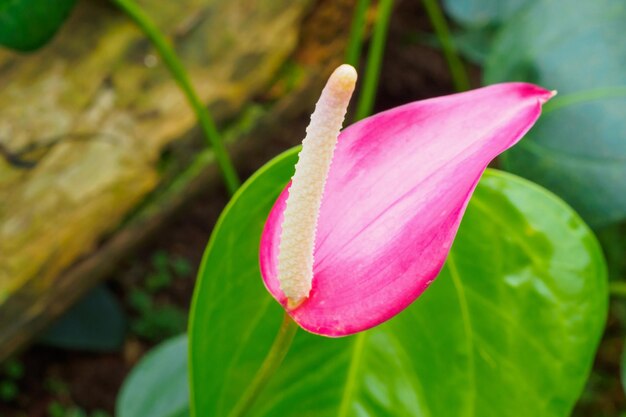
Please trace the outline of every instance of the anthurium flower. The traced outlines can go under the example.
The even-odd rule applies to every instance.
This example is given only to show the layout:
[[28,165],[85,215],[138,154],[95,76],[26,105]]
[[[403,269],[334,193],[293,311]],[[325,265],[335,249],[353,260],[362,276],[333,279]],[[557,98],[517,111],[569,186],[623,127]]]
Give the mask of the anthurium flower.
[[387,320],[399,313],[423,293],[442,268],[469,200],[484,170],[492,159],[518,142],[539,117],[542,106],[554,93],[528,83],[504,83],[457,94],[410,103],[375,115],[352,125],[338,134],[357,78],[353,67],[341,66],[333,73],[313,113],[294,176],[277,200],[268,217],[261,240],[260,257],[261,271],[266,288],[301,327],[310,332],[333,337],[347,335],[370,328]]

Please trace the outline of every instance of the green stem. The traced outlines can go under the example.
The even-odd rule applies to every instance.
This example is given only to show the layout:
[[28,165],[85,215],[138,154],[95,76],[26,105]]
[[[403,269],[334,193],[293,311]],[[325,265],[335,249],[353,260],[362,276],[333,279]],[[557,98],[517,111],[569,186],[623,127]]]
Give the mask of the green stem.
[[191,83],[188,75],[180,60],[177,56],[171,44],[139,6],[132,0],[110,0],[121,8],[140,28],[153,44],[180,88],[185,95],[189,103],[195,112],[206,141],[212,147],[216,160],[224,178],[228,190],[231,195],[240,187],[240,181],[232,163],[223,144],[214,122],[207,109],[198,96]]
[[618,281],[611,281],[613,282],[609,282],[609,292],[611,296],[614,296],[622,298],[626,298],[626,282]]
[[436,34],[441,44],[445,58],[449,67],[455,88],[458,92],[468,90],[470,86],[464,66],[457,53],[445,18],[440,8],[437,0],[423,0],[423,4],[425,8]]
[[278,333],[261,367],[255,377],[241,397],[228,417],[241,417],[246,415],[269,380],[281,364],[289,349],[298,328],[297,324],[285,313],[284,318]]
[[387,29],[389,24],[394,2],[393,0],[380,0],[378,7],[378,16],[374,28],[367,61],[364,80],[357,107],[355,119],[360,120],[370,115],[373,109],[374,102],[378,85],[380,71],[387,33]]
[[346,62],[356,68],[357,68],[360,60],[366,24],[366,15],[370,4],[370,0],[358,0],[353,17],[345,58]]

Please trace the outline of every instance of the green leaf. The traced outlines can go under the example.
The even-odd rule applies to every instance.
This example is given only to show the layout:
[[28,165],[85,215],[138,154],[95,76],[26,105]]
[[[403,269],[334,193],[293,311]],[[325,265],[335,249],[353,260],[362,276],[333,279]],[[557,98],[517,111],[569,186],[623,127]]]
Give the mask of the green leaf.
[[453,19],[466,26],[481,27],[498,24],[508,19],[524,6],[535,0],[474,0],[470,1],[466,0],[443,0],[443,5],[446,11]]
[[603,226],[626,218],[626,94],[626,37],[623,32],[626,25],[626,3],[622,0],[598,0],[581,2],[577,0],[538,0],[504,26],[487,61],[484,78],[486,84],[507,81],[529,81],[558,91],[558,95],[545,106],[545,113],[527,137],[501,158],[506,169],[535,181],[555,192],[567,201],[594,227]]
[[495,31],[489,28],[479,28],[477,29],[467,29],[459,31],[453,34],[455,45],[461,54],[469,61],[477,65],[483,65],[489,55],[493,41]]
[[69,350],[85,350],[97,352],[105,352],[119,350],[124,342],[126,330],[126,318],[121,306],[113,294],[105,286],[99,286],[81,300],[67,312],[50,328],[45,332],[38,341],[43,344]]
[[281,188],[292,174],[297,151],[292,150],[278,157],[255,173],[239,190],[228,204],[218,221],[204,255],[194,293],[190,315],[189,333],[190,337],[191,409],[194,416],[225,416],[235,403],[258,369],[269,348],[282,319],[282,309],[267,293],[260,277],[258,262],[259,241],[265,219]]
[[117,400],[115,415],[119,417],[189,417],[189,390],[187,374],[187,335],[182,335],[160,344],[146,355],[135,367],[125,381]]
[[42,46],[51,39],[68,16],[77,0],[0,0],[0,44],[15,50],[26,52],[34,50]]
[[[284,363],[257,400],[250,416],[398,416],[567,417],[585,383],[604,324],[607,307],[606,268],[596,239],[577,215],[559,199],[539,187],[517,177],[497,171],[488,171],[480,182],[463,221],[448,262],[440,276],[418,301],[386,324],[352,337],[331,340],[299,331]],[[263,223],[275,199],[292,174],[297,149],[281,155],[262,168],[239,190],[220,218],[205,253],[191,311],[190,341],[192,416],[227,416],[265,358],[281,321],[282,310],[263,287],[258,265],[258,246]]]

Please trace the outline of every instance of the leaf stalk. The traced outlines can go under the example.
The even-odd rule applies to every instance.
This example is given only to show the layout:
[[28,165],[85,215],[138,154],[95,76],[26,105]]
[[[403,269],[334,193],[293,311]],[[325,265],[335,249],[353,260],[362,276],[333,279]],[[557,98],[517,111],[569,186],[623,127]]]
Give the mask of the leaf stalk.
[[285,312],[283,320],[276,337],[260,369],[229,415],[229,417],[244,417],[252,407],[254,403],[263,389],[282,363],[290,348],[298,328],[297,324],[293,321],[289,315]]
[[175,52],[173,46],[134,0],[110,0],[115,4],[131,18],[150,40],[194,111],[204,134],[205,141],[213,150],[218,165],[229,193],[231,197],[241,184],[239,177],[225,148],[219,133],[211,116],[192,85],[190,78],[181,61]]

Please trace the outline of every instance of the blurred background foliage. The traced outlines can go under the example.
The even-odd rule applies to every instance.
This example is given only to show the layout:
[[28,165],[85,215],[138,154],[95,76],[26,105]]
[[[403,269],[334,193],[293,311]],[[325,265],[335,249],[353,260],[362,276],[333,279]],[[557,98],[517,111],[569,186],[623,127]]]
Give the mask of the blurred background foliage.
[[[620,0],[495,0],[389,1],[371,2],[360,0],[332,5],[323,1],[303,5],[292,25],[301,24],[298,43],[289,48],[290,58],[276,58],[273,71],[248,98],[254,106],[241,106],[236,110],[247,116],[232,124],[233,138],[250,129],[250,119],[282,125],[263,146],[270,151],[237,166],[245,176],[275,153],[300,140],[314,94],[305,97],[295,93],[316,75],[320,80],[331,65],[312,67],[325,49],[336,63],[345,51],[347,60],[363,69],[359,105],[354,118],[412,100],[503,81],[530,81],[559,92],[546,107],[542,118],[522,142],[499,159],[496,166],[539,183],[568,202],[596,232],[607,258],[612,301],[604,337],[592,373],[574,416],[620,417],[626,409],[620,371],[626,313],[626,117],[626,3]],[[113,415],[117,393],[126,374],[153,345],[174,336],[141,360],[118,395],[116,416],[186,417],[189,413],[185,368],[187,344],[185,332],[195,269],[217,214],[227,199],[225,189],[214,186],[192,200],[185,215],[173,217],[152,242],[117,266],[106,286],[96,288],[71,309],[55,325],[37,336],[37,345],[5,361],[0,372],[0,416],[99,417]],[[0,0],[0,44],[21,52],[34,51],[51,39],[72,11],[74,0]],[[368,357],[366,364],[386,369],[399,353],[384,351],[394,327],[402,328],[401,320],[366,338],[376,352],[391,358],[383,365]],[[321,374],[331,378],[345,371],[348,341],[327,346],[339,359]],[[268,116],[270,103],[285,107],[293,101],[279,99],[285,95],[308,104],[280,121]],[[446,291],[444,282],[415,309],[426,310]],[[507,408],[506,400],[497,415],[527,415]],[[0,135],[0,150],[6,161],[13,157]],[[589,309],[590,320],[603,318],[599,305]],[[204,18],[201,13],[186,16],[191,26]],[[233,119],[234,106],[229,117],[219,117],[220,103],[209,108],[217,110],[217,121]],[[512,366],[513,374],[524,380],[523,372],[533,370]],[[290,381],[290,376],[283,372],[272,389],[278,389],[280,381]],[[545,416],[567,415],[556,406]],[[178,51],[193,48],[193,44],[175,43]],[[389,415],[389,409],[370,410],[375,415]],[[396,388],[399,392],[411,382],[399,381]],[[573,378],[565,382],[574,386],[584,383]],[[424,357],[420,364],[428,364],[438,359]],[[310,341],[295,345],[304,352]],[[168,148],[160,154],[180,156]],[[473,234],[488,233],[489,224]],[[191,77],[204,88],[205,81]],[[263,22],[271,32],[271,21]],[[252,303],[259,296],[250,293]]]

